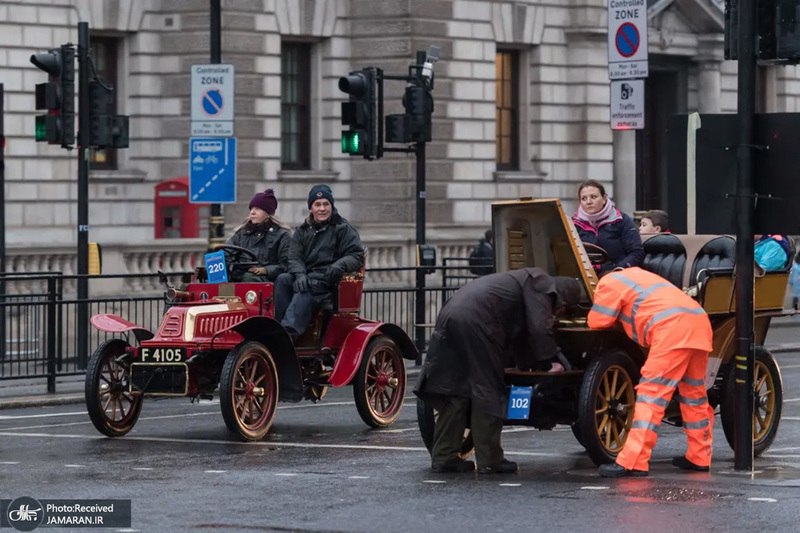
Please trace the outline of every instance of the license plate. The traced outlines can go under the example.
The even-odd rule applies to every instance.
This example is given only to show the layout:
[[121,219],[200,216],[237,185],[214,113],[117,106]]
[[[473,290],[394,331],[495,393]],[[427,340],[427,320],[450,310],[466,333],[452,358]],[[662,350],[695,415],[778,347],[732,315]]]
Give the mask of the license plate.
[[186,361],[186,347],[141,347],[139,350],[139,362],[144,363],[181,363]]
[[507,418],[511,420],[527,420],[529,417],[532,392],[532,387],[526,387],[512,386],[509,397],[508,412]]

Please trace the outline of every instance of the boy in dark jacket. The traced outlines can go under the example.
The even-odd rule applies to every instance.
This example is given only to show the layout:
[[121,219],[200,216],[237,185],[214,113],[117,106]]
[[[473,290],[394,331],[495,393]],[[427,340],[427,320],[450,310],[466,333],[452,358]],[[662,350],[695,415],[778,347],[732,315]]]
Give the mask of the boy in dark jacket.
[[308,195],[309,216],[303,224],[297,228],[290,243],[289,254],[289,273],[280,275],[275,283],[275,317],[289,333],[294,341],[305,331],[311,320],[314,310],[331,297],[338,282],[345,273],[361,270],[364,260],[364,251],[357,230],[338,214],[330,187],[322,184],[313,186]]

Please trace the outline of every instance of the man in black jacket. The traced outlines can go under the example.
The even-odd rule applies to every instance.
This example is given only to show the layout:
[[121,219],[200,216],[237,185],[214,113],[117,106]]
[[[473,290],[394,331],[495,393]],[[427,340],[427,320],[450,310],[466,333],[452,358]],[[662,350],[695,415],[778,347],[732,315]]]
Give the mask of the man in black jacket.
[[295,231],[289,246],[289,273],[280,275],[275,284],[275,317],[289,333],[293,341],[306,330],[311,320],[314,310],[331,296],[338,282],[345,273],[361,270],[364,260],[364,251],[357,230],[338,214],[331,189],[326,184],[312,186],[308,197],[309,217]]
[[505,459],[501,443],[501,435],[508,399],[503,370],[515,364],[518,368],[551,372],[564,370],[561,362],[568,364],[555,340],[553,330],[555,313],[574,309],[581,297],[582,290],[579,281],[566,277],[552,277],[539,268],[525,268],[485,276],[470,282],[456,292],[445,304],[438,316],[418,382],[414,392],[439,411],[432,450],[432,469],[437,472],[472,472],[475,468],[474,462],[458,458],[464,431],[470,419],[479,473],[515,473],[518,465]]

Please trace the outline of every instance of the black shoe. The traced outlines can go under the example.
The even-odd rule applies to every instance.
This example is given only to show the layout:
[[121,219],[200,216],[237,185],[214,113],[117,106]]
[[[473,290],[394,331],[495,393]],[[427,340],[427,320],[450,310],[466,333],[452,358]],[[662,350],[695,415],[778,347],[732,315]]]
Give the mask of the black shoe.
[[473,461],[469,461],[458,458],[446,460],[443,464],[431,466],[434,473],[463,473],[474,472],[475,468],[475,464]]
[[517,463],[513,462],[504,459],[496,464],[491,466],[481,467],[478,468],[478,474],[513,474],[518,472],[518,467]]
[[689,460],[684,456],[677,456],[672,458],[672,465],[673,465],[682,469],[687,470],[702,472],[708,472],[710,467],[698,465],[694,463]]
[[604,464],[599,467],[598,472],[601,477],[609,478],[632,477],[644,477],[648,476],[648,472],[646,471],[630,469],[626,469],[622,466],[616,463]]

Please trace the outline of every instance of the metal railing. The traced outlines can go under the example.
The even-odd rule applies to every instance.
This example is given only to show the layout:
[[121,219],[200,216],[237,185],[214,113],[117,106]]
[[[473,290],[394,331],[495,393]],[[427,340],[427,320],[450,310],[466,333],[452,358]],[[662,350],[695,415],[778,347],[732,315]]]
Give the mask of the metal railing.
[[[33,378],[45,378],[49,394],[56,391],[56,377],[84,375],[89,355],[98,345],[114,335],[89,327],[89,331],[78,332],[79,314],[85,312],[90,316],[100,313],[113,313],[152,331],[158,330],[165,308],[163,294],[77,299],[74,294],[65,294],[65,288],[79,276],[58,273],[0,274],[0,282],[7,290],[0,298],[0,331],[4,334],[0,341],[0,384],[4,381]],[[447,299],[462,285],[476,276],[463,274],[464,267],[450,265],[428,268],[435,271],[441,270],[442,286],[422,289],[425,300],[425,317],[415,317],[415,306],[418,290],[414,287],[364,287],[360,315],[368,319],[393,323],[401,327],[421,346],[426,345],[438,312]],[[14,283],[24,281],[27,287],[35,286],[42,289],[15,295]],[[130,274],[115,276],[111,275],[87,276],[91,279],[135,277],[152,278],[158,275]],[[367,280],[370,272],[391,272],[414,271],[417,267],[367,269]],[[168,273],[171,282],[175,283],[190,273]]]

